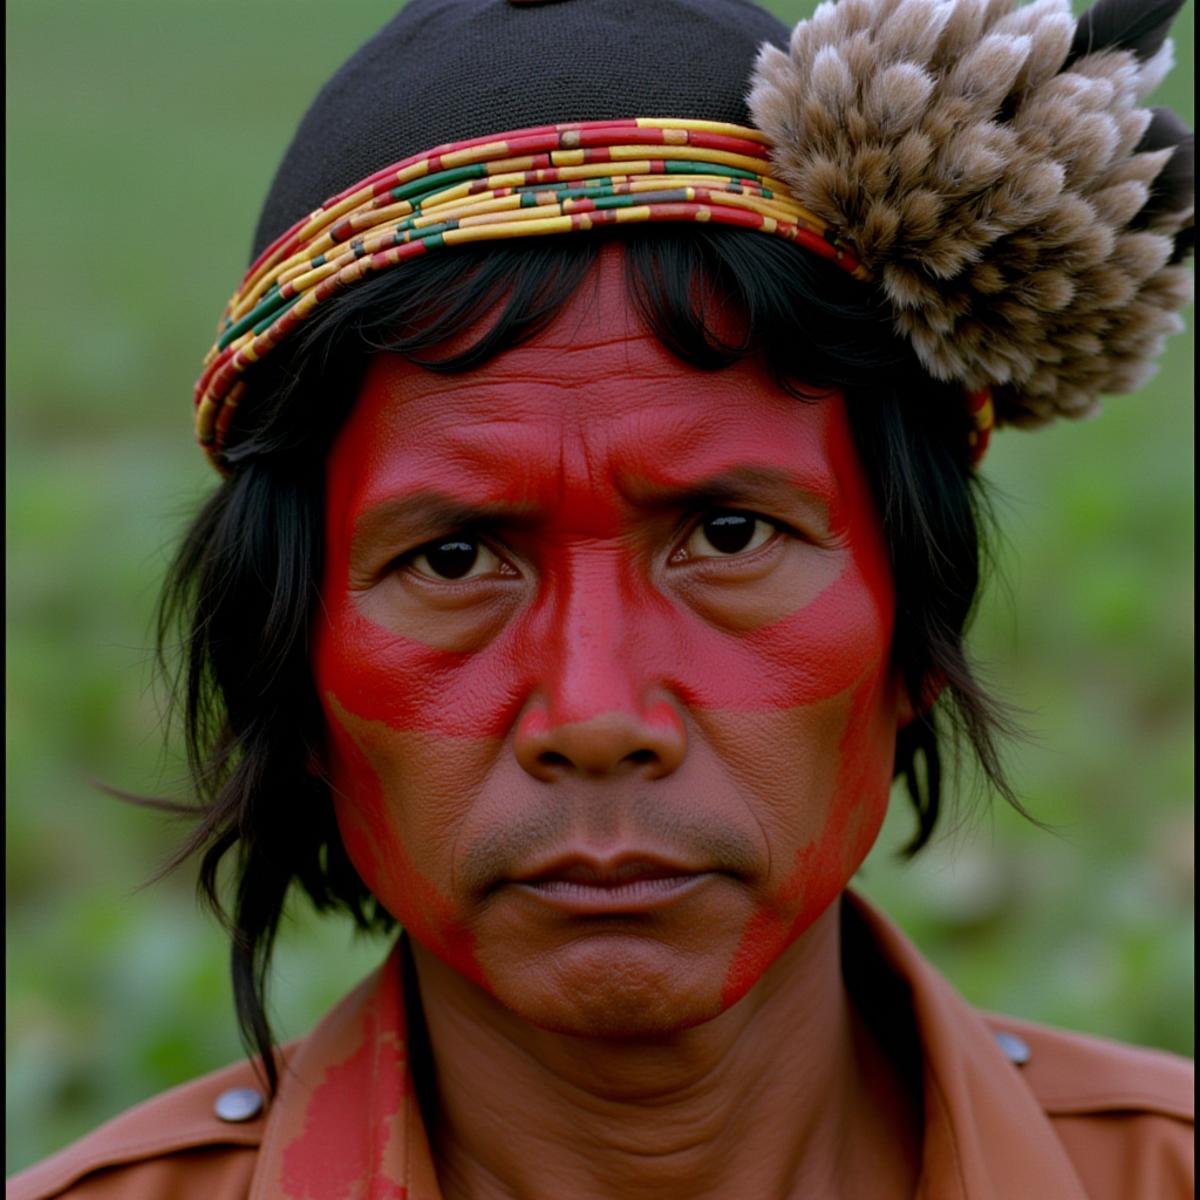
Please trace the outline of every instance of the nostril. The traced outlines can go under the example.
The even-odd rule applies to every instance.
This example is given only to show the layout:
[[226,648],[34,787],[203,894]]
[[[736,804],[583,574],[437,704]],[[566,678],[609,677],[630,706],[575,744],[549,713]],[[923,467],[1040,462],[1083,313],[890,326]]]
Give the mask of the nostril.
[[631,706],[600,712],[578,721],[555,720],[544,705],[537,704],[522,716],[514,732],[513,749],[521,768],[541,782],[557,782],[569,776],[587,778],[634,773],[655,780],[673,772],[683,760],[687,736],[681,718],[672,710],[665,715],[656,707],[643,714]]

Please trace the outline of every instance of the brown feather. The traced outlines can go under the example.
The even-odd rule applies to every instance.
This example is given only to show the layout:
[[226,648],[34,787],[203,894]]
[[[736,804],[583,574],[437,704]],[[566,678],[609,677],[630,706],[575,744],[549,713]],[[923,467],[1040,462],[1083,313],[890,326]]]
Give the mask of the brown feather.
[[1135,386],[1147,376],[1190,291],[1188,272],[1175,264],[1193,238],[1194,142],[1184,124],[1140,105],[1170,64],[1165,24],[1177,3],[1100,0],[1085,26],[1094,52],[1068,54],[1079,37],[1067,0],[983,0],[838,0],[795,28],[788,52],[763,48],[748,101],[756,123],[772,142],[773,173],[856,250],[892,307],[892,320],[932,376],[971,388],[991,387],[999,421],[1031,425],[1092,410],[1101,394]]

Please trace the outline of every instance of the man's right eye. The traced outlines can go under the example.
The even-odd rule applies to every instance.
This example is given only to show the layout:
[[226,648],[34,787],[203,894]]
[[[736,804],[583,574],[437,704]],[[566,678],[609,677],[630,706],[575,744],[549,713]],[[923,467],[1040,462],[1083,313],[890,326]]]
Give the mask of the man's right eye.
[[513,569],[503,570],[508,565],[478,537],[470,534],[456,534],[430,543],[414,551],[408,558],[407,565],[417,574],[429,579],[441,581],[458,581],[493,574],[511,574]]

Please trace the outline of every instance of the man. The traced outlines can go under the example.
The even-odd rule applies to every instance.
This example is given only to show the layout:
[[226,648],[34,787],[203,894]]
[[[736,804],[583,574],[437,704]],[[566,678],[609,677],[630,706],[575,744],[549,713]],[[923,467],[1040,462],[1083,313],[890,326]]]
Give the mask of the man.
[[[961,642],[979,576],[973,471],[994,420],[1033,422],[1086,411],[1100,392],[1137,386],[1184,301],[1191,228],[1190,134],[1135,104],[1165,67],[1166,10],[1129,19],[1114,5],[1074,23],[1062,5],[840,3],[788,33],[748,4],[438,4],[415,2],[343,67],[304,120],[263,209],[252,263],[197,385],[197,431],[226,480],[194,524],[169,581],[163,628],[180,613],[189,630],[188,712],[207,887],[225,850],[239,846],[233,970],[244,1031],[264,1057],[153,1100],[16,1181],[12,1194],[271,1196],[1163,1196],[1188,1194],[1189,1071],[1178,1059],[977,1016],[847,884],[877,835],[894,775],[905,777],[925,841],[938,815],[939,709],[957,710],[983,767],[1001,790],[994,709],[971,673]],[[315,901],[406,932],[389,962],[300,1043],[274,1054],[262,999],[274,928],[294,881]]]

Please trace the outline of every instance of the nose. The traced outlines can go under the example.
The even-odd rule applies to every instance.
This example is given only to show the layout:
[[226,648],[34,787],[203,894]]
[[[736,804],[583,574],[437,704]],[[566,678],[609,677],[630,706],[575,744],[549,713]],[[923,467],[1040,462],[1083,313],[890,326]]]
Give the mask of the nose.
[[547,784],[571,775],[599,778],[610,775],[639,774],[645,779],[660,779],[677,769],[683,760],[688,740],[683,720],[671,702],[664,699],[643,709],[625,706],[590,715],[581,720],[564,721],[554,718],[553,707],[540,698],[523,713],[517,727],[514,747],[518,762],[527,773]]
[[680,715],[670,700],[663,699],[643,709],[630,705],[596,712],[580,720],[556,720],[553,706],[540,697],[524,712],[517,725],[514,750],[519,763],[528,774],[541,781],[552,782],[572,775],[595,778],[633,774],[656,780],[672,773],[682,763],[686,749],[686,730]]
[[666,680],[672,652],[656,606],[630,582],[635,573],[623,556],[603,548],[564,557],[533,655],[537,663],[536,681],[515,729],[515,755],[526,772],[540,780],[551,781],[570,775],[594,777],[638,773],[644,778],[660,778],[676,770],[683,761],[687,739],[684,721]]

